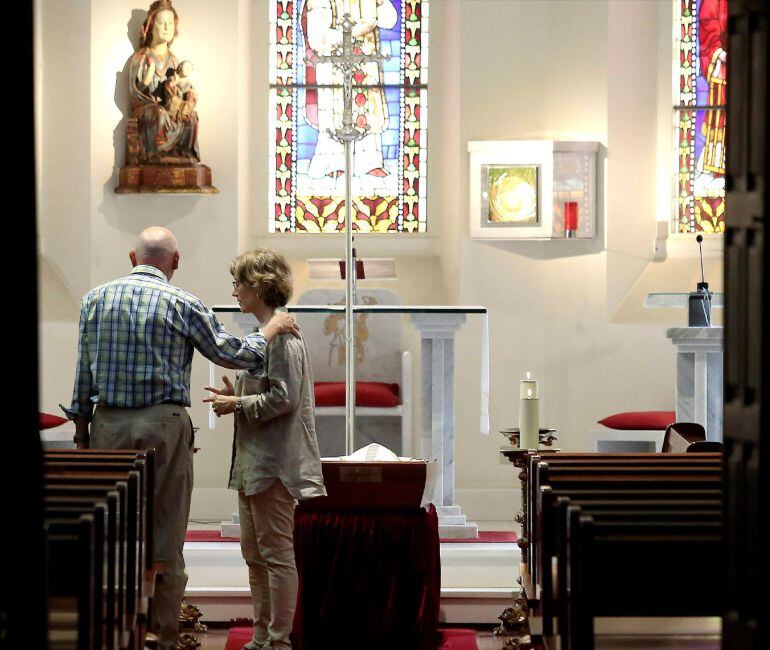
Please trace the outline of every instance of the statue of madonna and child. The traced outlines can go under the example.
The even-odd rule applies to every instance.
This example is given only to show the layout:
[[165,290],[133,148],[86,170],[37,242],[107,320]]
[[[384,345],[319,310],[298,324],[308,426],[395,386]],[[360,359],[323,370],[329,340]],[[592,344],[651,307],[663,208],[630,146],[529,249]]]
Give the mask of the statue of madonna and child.
[[185,60],[179,61],[170,48],[178,32],[178,15],[170,0],[156,0],[151,5],[140,31],[140,47],[130,59],[129,70],[130,115],[126,130],[126,164],[120,170],[118,193],[149,192],[178,192],[215,193],[219,191],[211,185],[211,169],[200,163],[198,144],[198,115],[196,111],[197,95],[191,79],[194,64]]

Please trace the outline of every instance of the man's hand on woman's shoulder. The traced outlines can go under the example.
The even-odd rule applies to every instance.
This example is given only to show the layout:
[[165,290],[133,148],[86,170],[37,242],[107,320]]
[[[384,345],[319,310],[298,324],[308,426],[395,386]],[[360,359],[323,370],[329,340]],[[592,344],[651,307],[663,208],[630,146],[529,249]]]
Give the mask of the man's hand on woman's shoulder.
[[276,312],[264,327],[262,331],[266,339],[271,340],[276,336],[283,333],[290,333],[297,337],[300,337],[300,329],[293,316],[286,312]]

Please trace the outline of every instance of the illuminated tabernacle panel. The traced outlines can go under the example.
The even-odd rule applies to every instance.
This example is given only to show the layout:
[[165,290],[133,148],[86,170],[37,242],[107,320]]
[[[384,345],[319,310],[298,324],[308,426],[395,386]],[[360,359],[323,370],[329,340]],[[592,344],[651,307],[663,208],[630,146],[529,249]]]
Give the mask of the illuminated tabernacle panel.
[[703,232],[708,233],[723,233],[725,228],[725,147],[727,68],[726,36],[727,0],[678,0],[677,32],[678,40],[675,78],[677,82],[675,115],[677,151],[677,231],[683,233]]
[[343,105],[342,74],[327,62],[316,61],[316,56],[329,56],[341,45],[343,16],[348,12],[353,22],[354,53],[369,55],[377,50],[391,57],[379,63],[363,63],[353,76],[353,123],[367,134],[353,145],[352,192],[356,232],[413,233],[426,231],[426,165],[428,0],[271,0],[270,49],[270,181],[269,232],[343,233],[346,224],[344,147],[328,133],[341,127]]

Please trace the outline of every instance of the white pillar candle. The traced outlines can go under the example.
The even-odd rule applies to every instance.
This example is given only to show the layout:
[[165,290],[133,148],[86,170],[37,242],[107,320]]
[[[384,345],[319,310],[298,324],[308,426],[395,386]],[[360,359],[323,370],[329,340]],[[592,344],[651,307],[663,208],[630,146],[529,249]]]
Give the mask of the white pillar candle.
[[522,379],[520,383],[520,398],[526,398],[529,396],[536,399],[539,399],[537,380],[531,378],[531,374],[527,371],[526,379]]
[[[537,449],[539,441],[539,399],[535,397],[523,397],[520,399],[519,422],[519,445],[521,449]],[[527,395],[532,395],[531,388]]]

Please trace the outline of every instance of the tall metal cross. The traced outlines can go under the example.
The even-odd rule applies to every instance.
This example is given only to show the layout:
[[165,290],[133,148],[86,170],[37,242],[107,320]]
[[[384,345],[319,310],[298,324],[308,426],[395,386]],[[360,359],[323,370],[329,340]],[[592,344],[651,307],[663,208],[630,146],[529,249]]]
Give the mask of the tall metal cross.
[[376,63],[391,57],[378,51],[368,55],[354,53],[352,30],[355,24],[350,17],[350,13],[345,13],[340,24],[342,31],[342,46],[336,48],[331,55],[315,55],[315,59],[306,59],[307,63],[323,62],[330,63],[343,74],[343,110],[342,127],[336,130],[326,129],[330,137],[343,144],[345,157],[346,259],[346,454],[350,455],[354,449],[355,415],[355,325],[353,308],[356,303],[356,253],[354,247],[353,225],[355,214],[351,196],[352,150],[351,144],[365,137],[369,130],[368,124],[363,128],[356,127],[353,122],[353,74],[363,63]]

